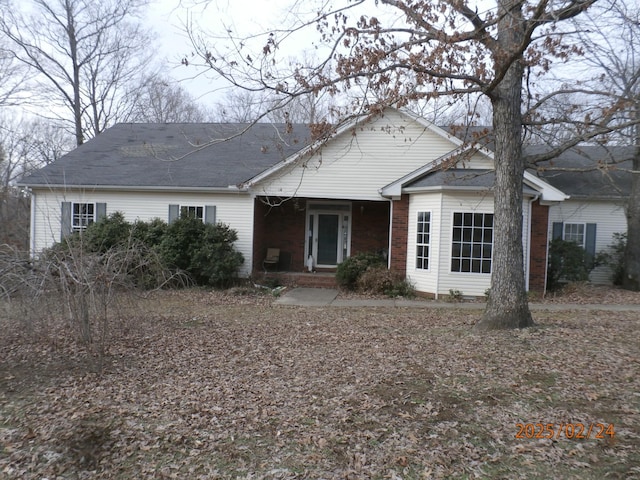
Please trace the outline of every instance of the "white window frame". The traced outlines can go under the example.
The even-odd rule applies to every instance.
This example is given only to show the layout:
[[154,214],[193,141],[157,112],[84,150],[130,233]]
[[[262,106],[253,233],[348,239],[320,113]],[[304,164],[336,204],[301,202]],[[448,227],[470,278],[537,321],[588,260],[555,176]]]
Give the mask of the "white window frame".
[[[431,223],[432,211],[417,211],[416,228],[416,251],[415,256],[416,260],[415,269],[428,271],[430,268],[430,253]],[[421,231],[421,225],[423,226]]]
[[[205,220],[205,205],[179,205],[178,214],[179,212],[179,218],[183,218],[183,210],[187,212],[187,216],[192,210],[195,214],[194,217],[204,222]],[[198,208],[200,211],[200,215],[198,215]]]
[[[83,232],[88,226],[96,221],[96,203],[90,202],[72,202],[71,209],[71,222],[72,232]],[[83,211],[89,207],[90,205],[92,212],[90,213]]]
[[[564,241],[569,241],[573,242],[577,244],[584,249],[586,248],[586,235],[587,227],[586,223],[576,222],[563,222],[563,237],[562,237]],[[567,232],[567,226],[571,229],[578,227],[582,227],[582,232]],[[572,237],[582,235],[582,241],[580,242],[572,238],[566,238],[568,237]]]
[[[490,275],[492,270],[493,262],[493,252],[494,236],[493,234],[495,217],[493,212],[466,212],[453,212],[452,218],[450,262],[450,272],[456,274]],[[461,215],[461,225],[456,227],[455,223],[456,215]],[[489,215],[492,217],[491,226],[487,226],[485,218]],[[481,225],[476,225],[476,215],[481,215],[482,220]],[[456,229],[460,229],[460,238],[456,241]],[[459,255],[453,255],[457,244],[459,247]],[[470,215],[471,225],[466,224],[467,215]],[[487,233],[490,233],[490,242],[485,239]],[[454,269],[454,262],[458,261],[458,269]],[[484,271],[486,263],[488,261],[488,271]],[[468,268],[462,268],[468,261]],[[478,265],[477,272],[474,265]],[[468,237],[465,234],[470,230]],[[478,228],[480,233],[476,235]],[[467,248],[469,253],[465,254]],[[489,250],[487,255],[487,245]],[[478,252],[479,256],[475,254]]]

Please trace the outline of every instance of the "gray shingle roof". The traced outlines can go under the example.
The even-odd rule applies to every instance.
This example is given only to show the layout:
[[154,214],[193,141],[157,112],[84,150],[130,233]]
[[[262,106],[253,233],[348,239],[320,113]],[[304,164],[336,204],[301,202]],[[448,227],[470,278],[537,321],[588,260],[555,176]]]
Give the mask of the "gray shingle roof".
[[[57,186],[141,188],[194,188],[213,189],[242,184],[309,145],[312,137],[307,126],[297,124],[288,133],[284,124],[257,123],[249,128],[249,124],[225,124],[200,123],[196,124],[117,124],[55,162],[35,172],[21,181],[22,186]],[[571,171],[565,172],[542,169],[533,173],[563,192],[574,197],[618,197],[629,195],[632,175],[619,170]],[[541,163],[540,167],[558,167],[587,169],[599,161],[607,163],[630,157],[632,148],[575,147],[554,160]],[[428,174],[406,186],[421,187],[448,185],[479,187],[493,186],[494,174],[477,171],[471,176],[468,171],[452,169]],[[546,151],[550,147],[540,146],[525,146],[525,154],[530,155]],[[619,165],[618,168],[630,168],[630,160]],[[485,135],[487,130],[483,128],[479,132]]]
[[410,188],[416,187],[420,188],[441,186],[472,187],[490,188],[494,185],[495,175],[493,170],[461,169],[449,169],[445,170],[441,170],[430,173],[415,181],[404,186]]
[[[489,189],[493,188],[495,181],[495,173],[493,170],[479,169],[457,169],[453,168],[451,169],[441,170],[429,173],[417,180],[406,185],[407,188],[422,188],[443,186],[458,187],[474,187],[482,189]],[[527,187],[522,190],[529,194],[535,194],[535,191]]]
[[254,125],[244,134],[233,137],[249,127],[244,124],[132,124],[115,125],[58,160],[27,177],[20,184],[32,186],[44,185],[144,187],[223,188],[244,182],[308,145],[310,141],[310,132],[306,126],[296,125],[291,132],[286,132],[284,124],[276,125],[263,123]]
[[[554,160],[538,163],[539,170],[532,170],[532,173],[563,192],[575,198],[595,197],[608,198],[617,198],[628,196],[631,190],[631,180],[632,174],[623,170],[631,168],[631,159],[634,151],[633,147],[616,147],[580,146],[567,151],[562,154]],[[530,155],[542,153],[548,151],[549,147],[543,146],[527,146],[526,153]],[[555,168],[577,169],[567,171],[551,170]],[[592,170],[600,162],[603,168]]]

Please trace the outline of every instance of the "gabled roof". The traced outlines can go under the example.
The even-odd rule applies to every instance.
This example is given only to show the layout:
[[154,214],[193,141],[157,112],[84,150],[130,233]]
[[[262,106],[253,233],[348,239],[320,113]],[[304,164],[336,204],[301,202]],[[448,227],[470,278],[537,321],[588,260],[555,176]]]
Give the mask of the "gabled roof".
[[284,124],[206,124],[142,124],[130,123],[116,125],[67,154],[57,161],[37,171],[21,181],[21,185],[34,186],[145,188],[226,189],[245,182],[266,169],[286,158],[308,145],[310,141],[310,131],[305,125],[295,125],[289,132]]
[[[488,189],[492,188],[495,181],[495,175],[484,171],[450,167],[451,161],[456,162],[457,158],[468,152],[477,152],[493,160],[493,153],[485,149],[478,150],[469,144],[463,146],[433,161],[395,181],[387,185],[380,190],[381,195],[388,197],[398,197],[404,189],[425,189],[432,188],[437,184],[451,188],[477,188]],[[565,193],[544,180],[536,177],[529,172],[524,173],[524,192],[530,194],[535,192],[541,195],[541,199],[548,201],[563,201],[570,197]]]
[[[130,189],[233,190],[247,187],[291,165],[326,142],[357,127],[370,117],[363,116],[354,118],[337,128],[330,138],[314,141],[307,125],[261,124],[118,124],[59,159],[22,180],[19,184],[34,187],[60,187]],[[632,176],[619,168],[630,168],[630,160],[612,169],[585,171],[597,163],[610,164],[616,159],[631,157],[632,148],[576,147],[552,161],[544,162],[539,170],[530,170],[525,173],[525,184],[542,194],[543,200],[560,201],[572,197],[618,198],[629,194]],[[493,160],[487,128],[475,130],[438,127],[419,116],[403,110],[402,114],[450,142],[452,146],[451,152],[392,182],[379,191],[383,196],[398,196],[405,187],[415,188],[443,180],[442,175],[434,175],[440,165],[462,154],[476,153]],[[525,153],[529,155],[546,151],[551,147],[525,146]],[[454,183],[466,182],[467,186],[481,187],[491,175],[474,181],[479,185],[471,185],[471,181],[458,179]],[[473,137],[478,143],[466,144],[454,134]],[[559,166],[576,169],[568,172],[550,170]]]
[[[281,162],[272,166],[252,179],[244,186],[250,186],[266,178],[279,172],[293,164],[306,155],[314,152],[321,146],[332,139],[337,137],[356,128],[370,119],[371,115],[357,115],[338,126],[329,135],[322,138],[311,143],[305,148],[295,153]],[[413,120],[426,129],[428,129],[437,135],[449,141],[457,148],[463,146],[464,142],[451,133],[447,132],[445,128],[437,126],[418,115],[408,110],[389,107],[385,110],[394,110],[398,111],[403,115]]]
[[[405,186],[404,190],[409,192],[413,189],[420,190],[454,188],[461,190],[491,190],[495,182],[495,171],[492,169],[451,168],[453,169],[439,170],[429,175],[427,175]],[[539,193],[525,184],[523,189],[523,193],[530,196],[534,196]]]

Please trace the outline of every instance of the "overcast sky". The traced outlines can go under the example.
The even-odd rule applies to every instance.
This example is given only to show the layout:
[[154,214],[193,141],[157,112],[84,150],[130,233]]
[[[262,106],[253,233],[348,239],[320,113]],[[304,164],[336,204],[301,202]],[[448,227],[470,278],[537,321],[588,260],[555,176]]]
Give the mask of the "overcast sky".
[[[206,2],[199,0],[155,0],[148,13],[148,17],[157,33],[161,56],[167,59],[171,76],[181,81],[181,85],[197,98],[210,105],[222,99],[228,86],[224,83],[217,81],[211,73],[202,74],[201,70],[180,65],[181,58],[191,55],[192,49],[190,41],[185,31],[186,23],[192,23],[195,31],[200,32],[210,38],[221,34],[226,27],[241,34],[258,34],[277,27],[282,27],[284,23],[294,21],[290,9],[295,0],[210,0]],[[287,42],[288,45],[296,45],[302,52],[311,40],[295,42]],[[306,0],[303,7],[312,12],[315,1]],[[299,55],[293,49],[289,55]]]

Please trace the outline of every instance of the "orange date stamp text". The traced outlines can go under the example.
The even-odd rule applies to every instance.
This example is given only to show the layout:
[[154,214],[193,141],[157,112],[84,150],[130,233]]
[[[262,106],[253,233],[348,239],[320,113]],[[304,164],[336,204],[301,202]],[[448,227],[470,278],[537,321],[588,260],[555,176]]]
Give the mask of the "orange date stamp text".
[[598,423],[585,424],[581,423],[516,423],[517,432],[514,438],[521,439],[558,439],[562,437],[569,439],[604,439],[608,438],[613,439],[615,436],[615,431],[614,424]]

